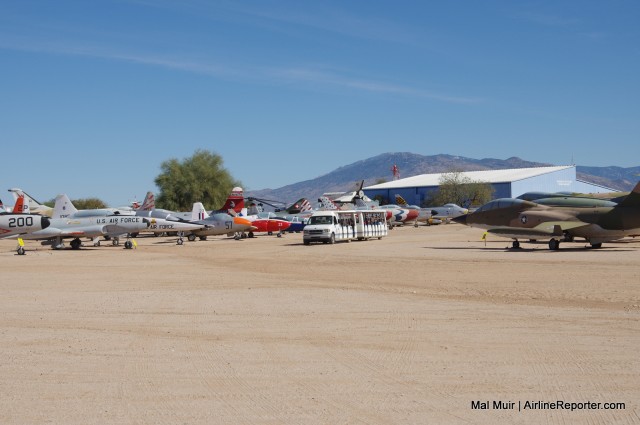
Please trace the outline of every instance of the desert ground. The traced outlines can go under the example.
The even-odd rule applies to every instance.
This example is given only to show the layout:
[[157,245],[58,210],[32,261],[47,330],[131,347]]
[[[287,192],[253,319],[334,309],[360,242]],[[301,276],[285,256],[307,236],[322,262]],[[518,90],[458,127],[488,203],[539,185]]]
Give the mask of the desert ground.
[[[394,229],[384,240],[303,246],[301,233],[241,240],[218,237],[177,246],[172,238],[139,237],[137,250],[107,245],[57,252],[27,240],[27,256],[15,255],[16,241],[0,241],[0,424],[410,424],[541,423],[640,424],[640,239],[606,244],[600,250],[586,249],[582,243],[563,244],[558,252],[549,251],[546,246],[523,243],[523,250],[507,249],[511,242],[493,237],[481,241],[482,231],[455,224]],[[525,402],[624,403],[619,409],[524,409]],[[493,408],[497,402],[514,402],[514,409]],[[472,402],[488,402],[489,409],[472,409]]]

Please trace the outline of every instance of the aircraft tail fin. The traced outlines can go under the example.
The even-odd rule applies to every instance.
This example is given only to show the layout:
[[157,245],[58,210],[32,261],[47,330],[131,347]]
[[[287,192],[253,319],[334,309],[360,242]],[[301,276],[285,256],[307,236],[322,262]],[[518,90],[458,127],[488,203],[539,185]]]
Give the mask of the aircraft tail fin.
[[240,213],[244,207],[244,198],[243,189],[240,187],[234,187],[231,192],[225,203],[220,211],[229,212],[229,210],[234,211],[233,215]]
[[638,182],[634,188],[618,205],[619,206],[627,207],[630,206],[640,206],[640,182]]
[[194,221],[200,221],[205,219],[209,217],[209,215],[206,211],[203,204],[201,202],[197,202],[193,204],[193,206],[191,220]]
[[408,204],[408,203],[401,195],[397,194],[395,196],[396,203],[401,206],[407,206]]
[[45,215],[50,215],[52,210],[51,208],[47,206],[42,204],[29,195],[29,194],[18,188],[13,188],[8,190],[11,192],[16,202],[21,195],[24,196],[24,204],[28,206],[29,210],[35,213],[39,213]]
[[286,210],[287,213],[292,214],[296,214],[302,212],[309,211],[313,208],[309,202],[306,198],[301,198],[295,202],[288,208]]
[[155,209],[155,198],[153,192],[149,191],[148,191],[142,203],[137,209],[139,211],[149,211]]
[[338,206],[330,199],[329,198],[325,196],[321,196],[318,200],[320,203],[323,209],[328,210],[339,210]]
[[53,211],[52,218],[66,218],[71,215],[78,211],[72,203],[66,194],[60,194],[55,199],[55,203]]
[[29,209],[28,203],[25,203],[24,196],[24,194],[20,194],[16,200],[12,212],[15,214],[28,213]]

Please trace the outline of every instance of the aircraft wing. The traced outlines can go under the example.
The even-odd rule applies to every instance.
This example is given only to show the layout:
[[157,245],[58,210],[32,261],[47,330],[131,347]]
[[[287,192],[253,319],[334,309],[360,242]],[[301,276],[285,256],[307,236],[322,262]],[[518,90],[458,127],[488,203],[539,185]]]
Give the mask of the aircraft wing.
[[557,221],[553,222],[549,221],[532,228],[512,227],[488,229],[488,233],[503,237],[517,239],[527,239],[550,238],[557,236],[563,236],[565,231],[587,226],[590,224],[579,221]]

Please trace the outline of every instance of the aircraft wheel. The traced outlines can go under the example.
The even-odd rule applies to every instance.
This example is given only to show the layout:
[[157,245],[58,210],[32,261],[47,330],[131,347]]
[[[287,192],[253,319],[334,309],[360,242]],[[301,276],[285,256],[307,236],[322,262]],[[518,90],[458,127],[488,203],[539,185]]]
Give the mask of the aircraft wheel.
[[196,239],[196,235],[192,234],[189,234],[187,237],[187,239],[191,242],[195,241]]
[[333,232],[330,237],[329,242],[331,244],[335,244],[335,235]]
[[234,235],[234,240],[240,240],[241,238],[241,236],[237,234]]
[[133,247],[133,243],[130,241],[126,241],[124,244],[124,248],[127,249],[132,249]]
[[517,249],[521,248],[520,247],[520,245],[519,241],[515,240],[512,244],[512,248]]
[[76,238],[77,239],[73,239],[70,244],[72,249],[76,250],[80,249],[81,243],[81,241],[80,240]]
[[201,236],[198,238],[202,241],[206,241],[207,240],[207,236]]
[[176,245],[182,245],[183,243],[183,239],[179,238],[181,239],[178,239],[176,243],[178,244]]
[[99,241],[94,242],[93,246],[95,247],[99,247],[100,245],[100,241],[98,240]]
[[595,249],[598,249],[602,247],[602,243],[591,243],[591,247]]
[[118,238],[114,238],[112,241],[112,245],[114,246],[118,246],[119,244],[119,240]]
[[104,238],[104,240],[108,240],[107,241],[111,239],[111,237],[109,235],[105,235]]
[[20,255],[25,255],[25,251],[24,247],[20,246],[19,246],[17,250],[17,254]]
[[551,239],[549,242],[549,249],[552,250],[559,250],[560,243],[559,241],[555,239]]
[[247,238],[247,236],[245,232],[242,232],[240,235],[241,239],[243,239]]
[[130,237],[134,238],[138,237],[139,233],[137,232],[133,232],[135,233],[131,233],[130,236]]
[[278,234],[277,232],[277,237],[280,238],[282,237],[282,233],[280,231]]
[[274,234],[272,233],[274,232],[270,231],[266,233],[270,236]]
[[249,239],[250,238],[253,238],[254,236],[253,230],[252,232],[251,230],[248,234]]

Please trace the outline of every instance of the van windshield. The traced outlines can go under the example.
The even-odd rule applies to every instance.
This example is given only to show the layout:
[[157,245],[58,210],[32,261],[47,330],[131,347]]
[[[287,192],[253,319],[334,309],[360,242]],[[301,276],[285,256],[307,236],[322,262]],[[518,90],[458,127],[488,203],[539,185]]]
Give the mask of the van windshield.
[[325,224],[332,224],[332,216],[312,216],[310,219],[308,224],[312,225]]

